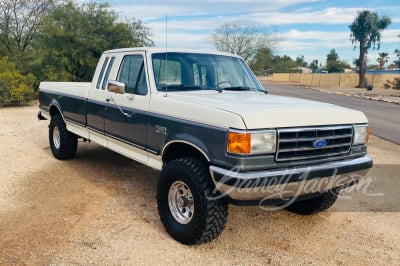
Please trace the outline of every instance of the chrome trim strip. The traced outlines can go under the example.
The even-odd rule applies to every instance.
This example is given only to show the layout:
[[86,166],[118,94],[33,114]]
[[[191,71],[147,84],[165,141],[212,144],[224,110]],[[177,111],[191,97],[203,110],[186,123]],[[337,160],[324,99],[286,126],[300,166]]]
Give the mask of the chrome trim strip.
[[106,133],[105,134],[103,133],[106,137],[116,140],[120,142],[134,147],[138,149],[140,149],[144,151],[146,151],[146,148],[145,147],[134,143],[120,138],[110,134]]
[[[299,151],[316,150],[321,150],[329,148],[336,148],[340,147],[349,146],[352,144],[350,143],[342,143],[344,144],[328,145],[326,146],[321,148],[307,147],[301,148],[303,147],[291,149],[280,149],[280,152],[284,152]],[[297,158],[299,157],[294,157]]]
[[161,152],[161,156],[163,159],[164,153],[165,151],[168,146],[174,143],[181,143],[186,144],[191,146],[197,150],[205,157],[208,162],[212,162],[211,161],[207,154],[199,147],[195,145],[194,144],[187,141],[181,140],[174,140],[165,144]]

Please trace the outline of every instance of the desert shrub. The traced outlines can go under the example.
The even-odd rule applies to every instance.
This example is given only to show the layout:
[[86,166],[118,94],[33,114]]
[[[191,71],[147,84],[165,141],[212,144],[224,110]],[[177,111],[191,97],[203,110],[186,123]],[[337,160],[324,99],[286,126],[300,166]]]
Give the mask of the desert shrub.
[[392,80],[387,80],[385,84],[383,85],[385,89],[394,88],[392,89],[400,90],[400,78],[394,78],[394,80],[390,81]]
[[392,84],[394,85],[392,85],[393,89],[395,89],[400,90],[400,78],[395,78]]
[[9,62],[7,57],[0,57],[0,106],[9,105],[16,105],[26,103],[34,98],[35,92],[33,86],[34,86],[35,78],[32,74],[24,75],[17,71],[15,64]]

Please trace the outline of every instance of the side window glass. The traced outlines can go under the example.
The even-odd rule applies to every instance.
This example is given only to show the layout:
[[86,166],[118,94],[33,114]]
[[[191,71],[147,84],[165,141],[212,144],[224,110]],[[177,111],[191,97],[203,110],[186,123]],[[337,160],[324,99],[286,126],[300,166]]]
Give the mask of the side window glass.
[[141,95],[146,95],[148,91],[146,78],[144,66],[144,58],[140,55],[128,55],[130,56],[125,56],[123,60],[117,77],[117,81],[125,83],[125,89],[126,93],[136,94]]
[[102,86],[102,90],[106,90],[104,89],[106,88],[109,77],[113,64],[115,60],[115,57],[112,57],[109,64],[103,80]]
[[102,66],[101,71],[98,78],[97,85],[96,83],[96,88],[99,89],[100,87],[100,85],[104,75],[104,72],[108,63],[109,59],[109,57],[106,57]]

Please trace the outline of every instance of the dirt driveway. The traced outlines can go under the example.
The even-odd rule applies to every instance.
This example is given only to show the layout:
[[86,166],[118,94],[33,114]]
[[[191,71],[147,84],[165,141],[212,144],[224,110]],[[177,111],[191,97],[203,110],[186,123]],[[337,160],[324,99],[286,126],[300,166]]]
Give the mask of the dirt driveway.
[[370,142],[369,151],[375,161],[375,166],[369,175],[373,182],[369,187],[346,195],[353,197],[340,199],[329,212],[307,217],[301,217],[282,210],[273,212],[254,207],[240,207],[230,206],[230,214],[226,229],[218,239],[210,243],[190,247],[179,244],[170,238],[164,230],[158,216],[155,197],[158,172],[102,148],[95,144],[79,143],[77,158],[62,162],[52,158],[47,139],[47,122],[38,122],[35,117],[37,106],[19,108],[4,108],[0,110],[0,265],[73,265],[202,264],[234,265],[247,264],[263,265],[268,264],[286,264],[339,265],[344,264],[395,265],[400,263],[400,197],[398,193],[400,186],[400,147],[374,137]]

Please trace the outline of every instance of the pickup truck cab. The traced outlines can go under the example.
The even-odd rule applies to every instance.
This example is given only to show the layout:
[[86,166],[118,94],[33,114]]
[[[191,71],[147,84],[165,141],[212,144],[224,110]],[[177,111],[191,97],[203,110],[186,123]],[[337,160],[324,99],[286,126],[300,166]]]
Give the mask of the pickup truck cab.
[[95,142],[114,151],[146,165],[161,171],[157,189],[157,201],[160,218],[168,233],[175,239],[185,244],[196,244],[212,240],[222,232],[228,217],[228,204],[245,205],[273,205],[300,214],[311,214],[326,210],[334,203],[340,190],[358,182],[372,166],[372,159],[366,155],[369,132],[368,120],[361,112],[329,104],[268,94],[242,59],[235,55],[223,53],[169,50],[150,48],[130,48],[105,51],[101,57],[91,83],[57,82],[41,82],[39,92],[39,119],[49,119],[49,141],[52,153],[59,160],[71,159],[76,154],[78,138]]

